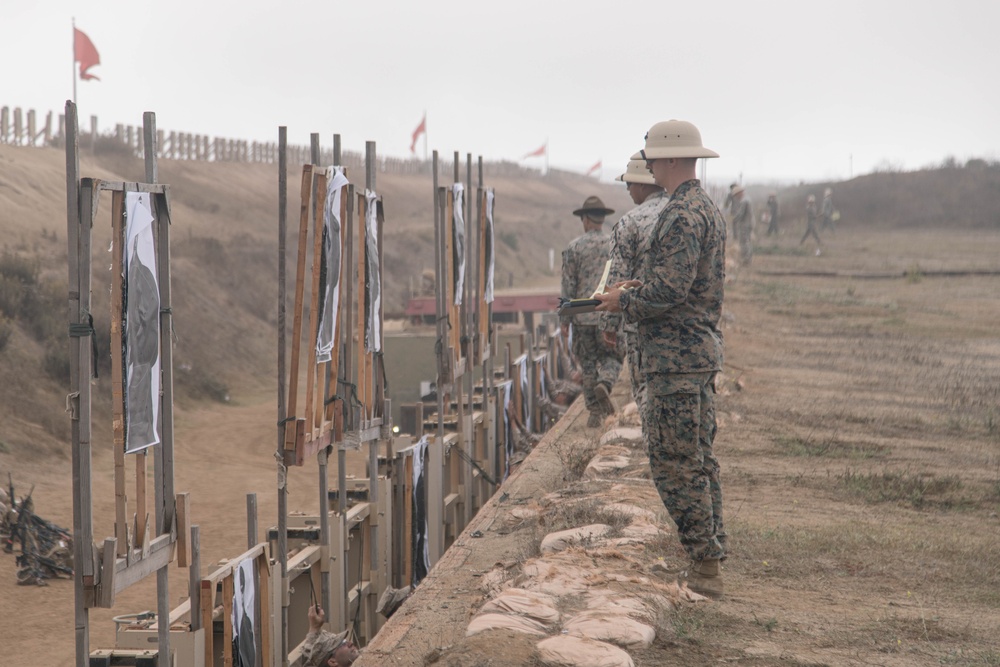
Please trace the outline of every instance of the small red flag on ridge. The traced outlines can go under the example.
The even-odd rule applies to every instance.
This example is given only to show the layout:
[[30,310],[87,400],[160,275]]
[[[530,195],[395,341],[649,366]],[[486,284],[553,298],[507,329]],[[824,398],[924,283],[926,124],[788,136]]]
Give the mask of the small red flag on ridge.
[[524,155],[522,159],[541,156],[545,155],[547,151],[547,142],[534,151],[528,153]]
[[588,176],[601,169],[602,165],[602,160],[598,160],[587,172]]
[[411,148],[410,146],[411,153],[415,153],[415,147],[419,136],[426,133],[426,113],[425,113],[421,122],[418,126],[414,131],[412,135]]
[[74,60],[80,63],[80,80],[87,80],[92,79],[99,80],[98,77],[88,72],[91,67],[100,64],[99,54],[96,48],[88,36],[78,29],[74,28]]

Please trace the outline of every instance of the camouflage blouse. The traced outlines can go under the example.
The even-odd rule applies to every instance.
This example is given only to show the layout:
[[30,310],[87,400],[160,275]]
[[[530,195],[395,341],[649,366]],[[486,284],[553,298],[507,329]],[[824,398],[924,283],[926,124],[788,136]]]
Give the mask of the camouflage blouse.
[[623,292],[621,300],[625,321],[637,323],[642,374],[711,372],[721,370],[723,359],[723,342],[719,324],[724,293],[726,226],[723,215],[695,178],[679,185],[650,233],[649,246],[637,278],[643,282],[641,287]]

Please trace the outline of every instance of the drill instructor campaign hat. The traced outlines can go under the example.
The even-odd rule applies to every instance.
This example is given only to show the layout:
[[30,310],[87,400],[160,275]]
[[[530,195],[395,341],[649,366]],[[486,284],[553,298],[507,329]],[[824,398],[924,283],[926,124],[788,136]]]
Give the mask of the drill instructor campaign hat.
[[654,185],[655,183],[652,175],[646,168],[644,160],[633,159],[629,161],[625,172],[614,179],[626,183],[634,183]]
[[612,214],[614,210],[606,207],[598,196],[591,196],[586,199],[581,207],[573,211],[573,216],[583,216],[589,214],[602,217]]
[[691,122],[676,120],[655,123],[646,134],[644,148],[630,157],[633,159],[688,158],[717,158],[719,154],[703,146],[699,130]]

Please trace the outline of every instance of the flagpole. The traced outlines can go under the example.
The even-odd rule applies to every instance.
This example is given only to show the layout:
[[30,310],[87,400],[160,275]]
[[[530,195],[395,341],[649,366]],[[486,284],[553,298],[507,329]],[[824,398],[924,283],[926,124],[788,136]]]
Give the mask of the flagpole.
[[73,76],[72,74],[73,82],[73,101],[75,106],[77,103],[77,83],[76,64],[75,33],[75,17],[72,17],[73,37],[71,42],[72,46],[72,61]]

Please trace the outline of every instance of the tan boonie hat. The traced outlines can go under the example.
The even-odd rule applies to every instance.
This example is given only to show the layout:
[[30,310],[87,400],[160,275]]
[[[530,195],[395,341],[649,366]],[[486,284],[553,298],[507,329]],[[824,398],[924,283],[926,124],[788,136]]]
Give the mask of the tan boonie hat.
[[310,654],[305,664],[308,667],[323,667],[324,663],[330,659],[335,651],[346,641],[348,631],[335,634],[325,631],[320,631],[320,636],[312,646]]
[[736,195],[745,192],[745,187],[742,185],[737,185],[737,186],[731,189],[731,194],[735,196]]
[[573,211],[573,216],[581,216],[591,214],[602,217],[614,213],[614,210],[606,207],[598,196],[591,196],[586,199],[581,207]]
[[718,153],[704,147],[699,130],[692,123],[678,120],[672,120],[656,123],[646,134],[644,148],[630,157],[634,159],[683,158],[714,158],[719,157]]
[[647,171],[644,160],[637,160],[633,159],[628,162],[626,172],[618,176],[615,180],[628,183],[636,183],[653,185],[655,182],[652,175]]

